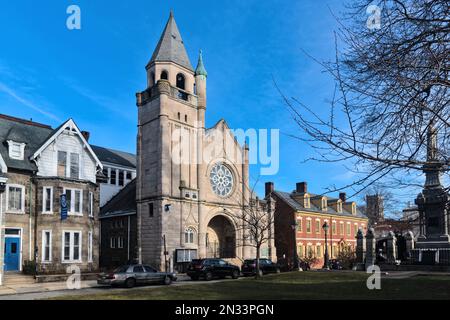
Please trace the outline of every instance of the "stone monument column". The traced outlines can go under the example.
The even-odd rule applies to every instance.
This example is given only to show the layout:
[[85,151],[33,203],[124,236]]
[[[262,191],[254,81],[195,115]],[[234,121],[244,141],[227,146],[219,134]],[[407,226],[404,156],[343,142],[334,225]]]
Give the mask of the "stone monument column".
[[366,248],[366,244],[365,239],[363,234],[362,229],[359,229],[356,238],[356,263],[364,263],[364,260]]
[[375,264],[376,256],[376,242],[373,228],[369,228],[365,237],[366,239],[366,254],[365,265],[366,269],[370,266],[374,265]]
[[415,246],[414,241],[414,236],[412,232],[413,231],[408,231],[405,236],[406,244],[406,255],[407,257],[411,257],[411,251],[414,250]]
[[387,259],[389,263],[394,263],[397,259],[397,246],[396,242],[397,240],[395,235],[391,230],[388,235],[387,242]]

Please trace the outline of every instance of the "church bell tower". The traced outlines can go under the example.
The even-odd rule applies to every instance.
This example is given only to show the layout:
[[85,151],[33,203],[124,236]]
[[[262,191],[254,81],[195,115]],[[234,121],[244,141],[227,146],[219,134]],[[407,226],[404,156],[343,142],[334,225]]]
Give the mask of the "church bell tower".
[[[204,66],[201,51],[196,70],[193,69],[172,11],[162,34],[146,68],[147,80],[147,89],[136,94],[138,111],[137,161],[138,169],[136,194],[138,218],[138,249],[140,262],[151,264],[163,270],[172,266],[184,257],[193,258],[193,249],[199,249],[194,243],[202,243],[204,236],[200,231],[202,188],[199,176],[205,171],[201,161],[197,161],[198,151],[202,149],[201,141],[205,131],[206,87],[207,72]],[[192,228],[201,241],[191,241],[190,237],[184,238],[188,228]]]

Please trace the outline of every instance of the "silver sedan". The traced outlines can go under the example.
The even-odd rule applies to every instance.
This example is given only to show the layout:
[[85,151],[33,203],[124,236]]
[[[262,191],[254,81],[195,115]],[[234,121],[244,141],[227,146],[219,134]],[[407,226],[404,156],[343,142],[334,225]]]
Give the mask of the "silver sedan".
[[109,273],[103,273],[98,275],[97,283],[101,285],[122,286],[129,288],[131,288],[137,285],[146,284],[161,284],[170,285],[172,281],[176,281],[177,278],[175,273],[160,272],[156,269],[150,266],[138,264],[128,265],[122,266]]

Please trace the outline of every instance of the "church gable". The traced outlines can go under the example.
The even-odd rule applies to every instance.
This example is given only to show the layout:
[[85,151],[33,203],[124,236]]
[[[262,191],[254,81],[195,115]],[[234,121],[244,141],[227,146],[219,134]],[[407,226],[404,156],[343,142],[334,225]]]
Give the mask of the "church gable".
[[205,152],[208,152],[209,159],[208,164],[213,160],[219,158],[225,159],[231,163],[238,165],[242,164],[243,158],[243,147],[240,146],[235,136],[225,120],[221,119],[212,127],[206,130],[205,135]]

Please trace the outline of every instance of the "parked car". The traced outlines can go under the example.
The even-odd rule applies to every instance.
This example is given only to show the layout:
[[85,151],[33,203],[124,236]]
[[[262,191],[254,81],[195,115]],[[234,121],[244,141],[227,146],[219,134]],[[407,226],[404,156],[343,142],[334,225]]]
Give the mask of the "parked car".
[[299,259],[299,267],[304,271],[309,271],[311,268],[309,262],[305,261],[306,260]]
[[120,286],[124,286],[128,288],[131,288],[137,285],[146,284],[156,284],[154,283],[169,285],[177,279],[176,274],[172,273],[160,272],[156,269],[150,266],[138,264],[134,264],[130,265],[125,265],[120,267],[109,273],[102,273],[98,275],[97,283],[103,285]]
[[[280,273],[281,269],[279,265],[278,264],[273,262],[269,259],[259,259],[259,263],[260,275],[272,273]],[[242,263],[241,271],[244,276],[248,276],[255,275],[256,273],[256,259],[246,259],[248,260],[244,260],[243,265]]]
[[233,279],[237,279],[240,274],[240,269],[236,266],[225,261],[221,259],[195,259],[188,265],[187,275],[193,280],[198,280],[199,278],[203,278],[208,281],[214,278],[224,278],[228,276],[232,277]]
[[342,270],[343,268],[343,267],[340,261],[336,259],[331,259],[329,262],[330,269],[335,270]]

